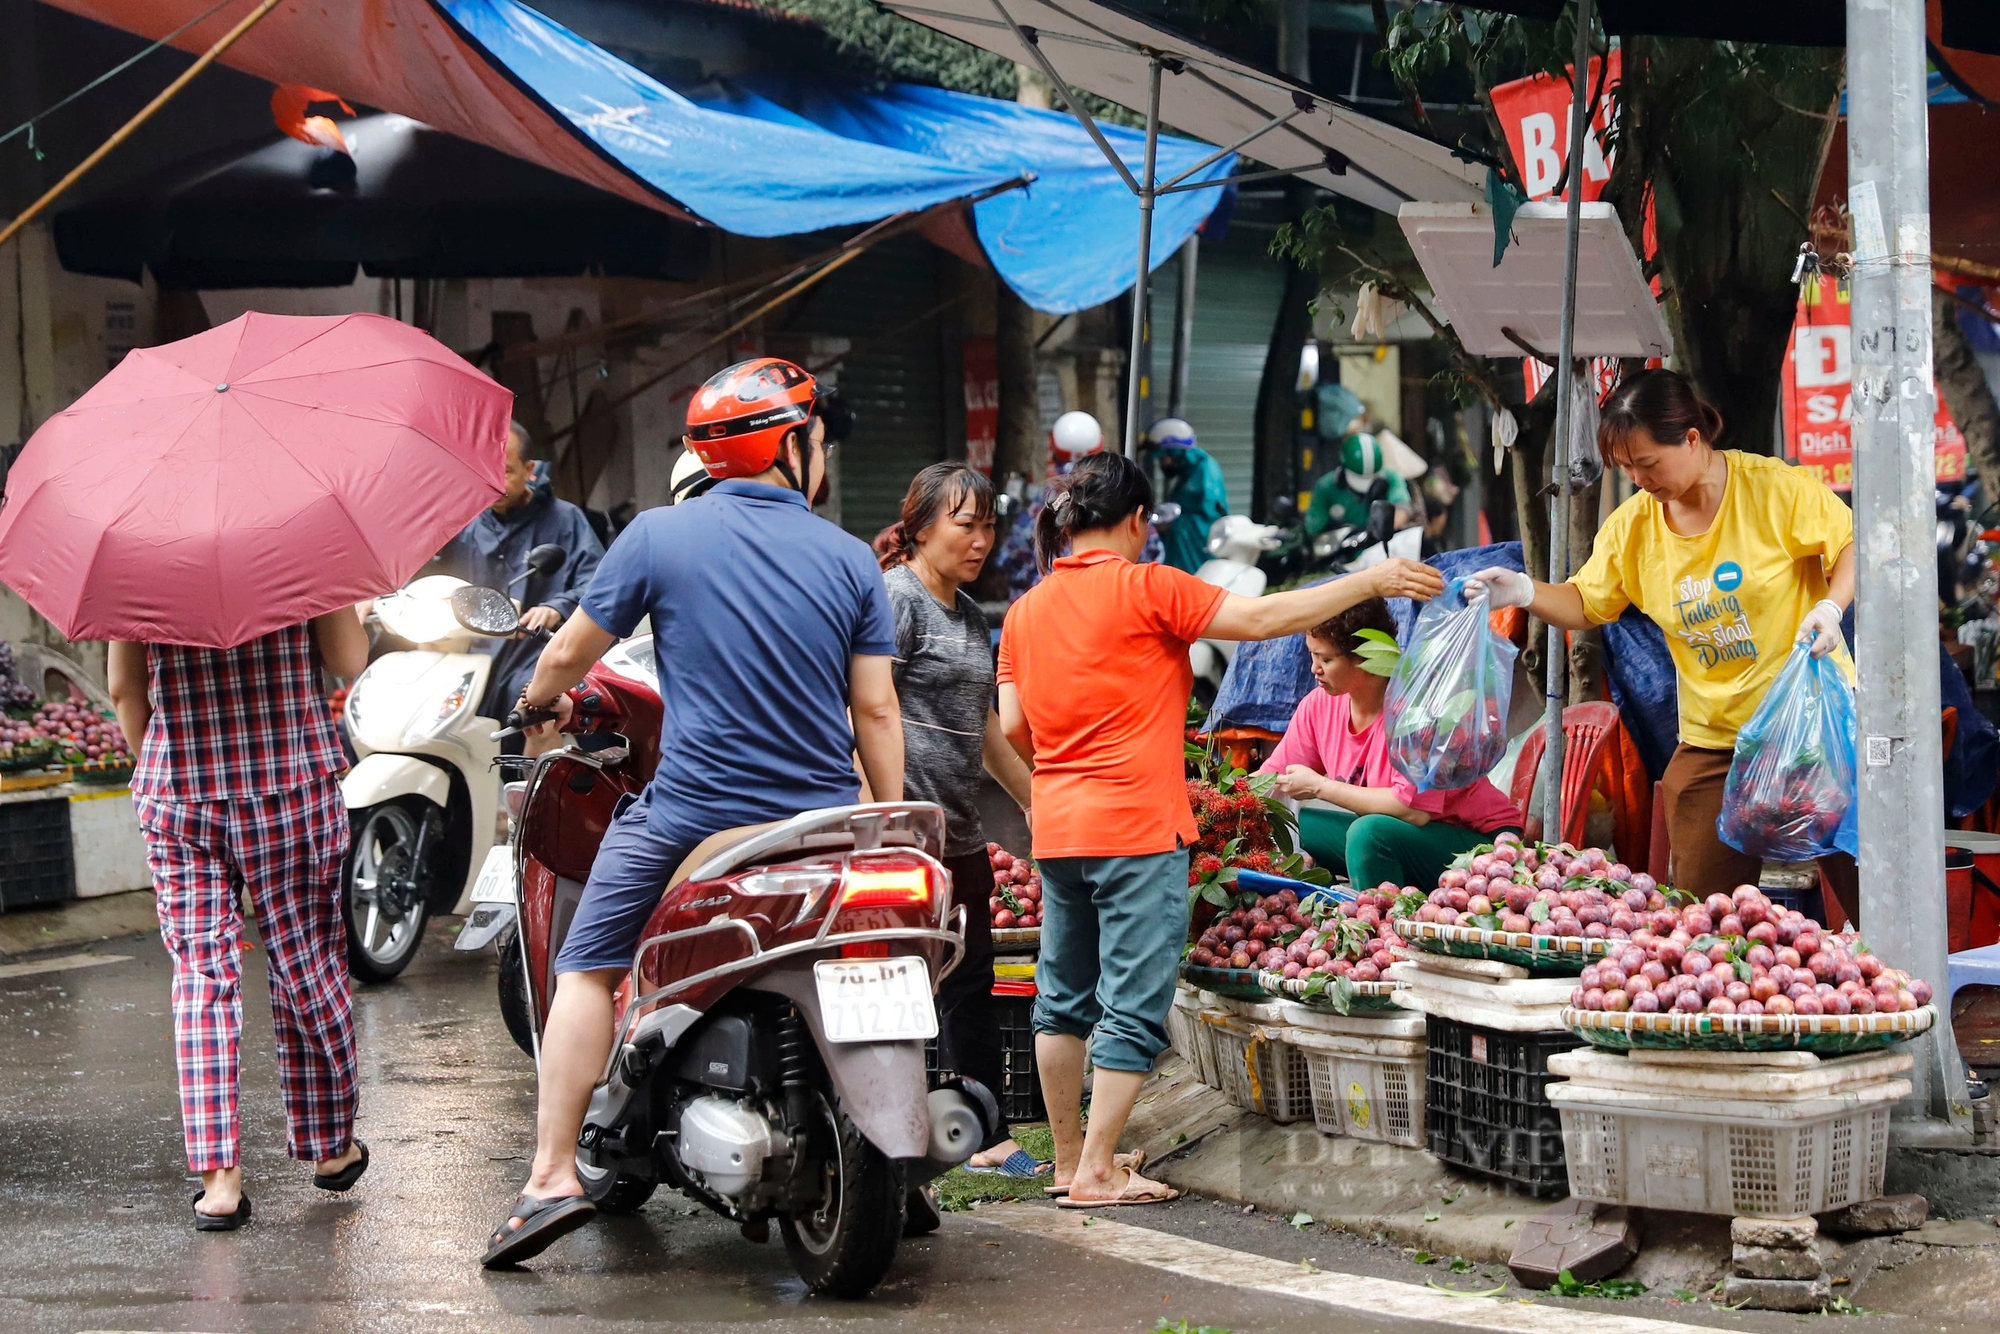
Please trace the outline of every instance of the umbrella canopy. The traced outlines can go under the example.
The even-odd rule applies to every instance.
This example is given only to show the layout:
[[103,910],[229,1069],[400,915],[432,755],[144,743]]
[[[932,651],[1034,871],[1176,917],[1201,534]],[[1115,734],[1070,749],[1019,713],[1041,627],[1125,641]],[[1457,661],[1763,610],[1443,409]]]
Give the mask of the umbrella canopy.
[[225,648],[402,585],[451,535],[503,493],[503,459],[512,395],[423,332],[382,316],[295,317],[252,313],[178,343],[135,350],[80,399],[37,430],[11,468],[0,508],[0,577],[71,639],[119,639]]

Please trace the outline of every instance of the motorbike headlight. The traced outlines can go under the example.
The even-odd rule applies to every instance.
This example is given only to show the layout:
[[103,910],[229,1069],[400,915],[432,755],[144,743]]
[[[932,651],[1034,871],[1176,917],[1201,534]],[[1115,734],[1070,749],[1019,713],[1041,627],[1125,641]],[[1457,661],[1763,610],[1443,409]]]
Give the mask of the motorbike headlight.
[[475,675],[468,671],[440,698],[434,711],[427,717],[421,716],[410,725],[405,734],[405,744],[416,745],[436,740],[447,730],[469,704]]
[[361,706],[365,685],[369,678],[369,670],[365,669],[350,685],[343,708],[343,719],[350,736],[356,736],[362,724],[362,710]]

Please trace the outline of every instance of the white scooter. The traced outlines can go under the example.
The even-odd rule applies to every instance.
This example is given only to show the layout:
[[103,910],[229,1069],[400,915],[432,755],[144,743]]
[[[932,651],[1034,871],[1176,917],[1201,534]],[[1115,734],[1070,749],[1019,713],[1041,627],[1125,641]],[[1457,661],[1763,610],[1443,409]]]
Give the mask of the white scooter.
[[[479,600],[508,596],[447,575],[430,575],[375,603],[375,616],[387,631],[419,647],[378,657],[351,686],[345,708],[346,729],[360,759],[341,783],[353,834],[341,884],[351,972],[364,981],[387,982],[403,971],[420,947],[425,925],[433,912],[467,912],[475,881],[490,861],[499,799],[497,721],[477,715],[494,661],[490,653],[472,651],[476,642],[506,638],[477,631]],[[561,547],[550,544],[530,550],[523,575],[553,573],[568,557]],[[495,873],[509,872],[504,855]]]
[[[1212,525],[1208,546],[1212,558],[1196,572],[1199,579],[1246,597],[1260,597],[1267,587],[1268,573],[1258,564],[1260,557],[1281,547],[1289,536],[1284,528],[1256,523],[1245,516],[1229,514]],[[1413,560],[1421,558],[1422,528],[1414,526],[1392,533],[1394,509],[1385,499],[1372,502],[1367,525],[1326,530],[1310,544],[1313,565],[1351,574],[1394,556]],[[1202,639],[1190,647],[1196,692],[1205,704],[1213,700],[1238,647],[1237,641]]]
[[[1260,597],[1266,589],[1268,575],[1258,564],[1260,557],[1278,547],[1285,538],[1282,528],[1258,523],[1243,515],[1227,515],[1211,524],[1207,545],[1211,557],[1195,572],[1198,579],[1244,597]],[[1239,645],[1234,640],[1200,639],[1189,648],[1197,689],[1205,696],[1204,702],[1212,700]]]

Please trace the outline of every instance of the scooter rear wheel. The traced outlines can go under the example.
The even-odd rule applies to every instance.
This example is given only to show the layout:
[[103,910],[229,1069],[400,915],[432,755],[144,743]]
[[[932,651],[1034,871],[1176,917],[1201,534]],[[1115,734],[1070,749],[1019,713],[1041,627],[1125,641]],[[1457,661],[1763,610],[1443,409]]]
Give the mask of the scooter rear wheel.
[[813,1127],[812,1150],[819,1161],[824,1191],[821,1206],[812,1213],[788,1215],[779,1220],[784,1243],[795,1269],[813,1294],[854,1300],[867,1296],[890,1269],[904,1229],[906,1201],[902,1170],[864,1137],[853,1122],[821,1095],[816,1101],[819,1123]]
[[498,1007],[510,1037],[523,1053],[531,1058],[535,1056],[535,1050],[525,969],[518,942],[510,941],[499,952],[499,965],[497,981]]

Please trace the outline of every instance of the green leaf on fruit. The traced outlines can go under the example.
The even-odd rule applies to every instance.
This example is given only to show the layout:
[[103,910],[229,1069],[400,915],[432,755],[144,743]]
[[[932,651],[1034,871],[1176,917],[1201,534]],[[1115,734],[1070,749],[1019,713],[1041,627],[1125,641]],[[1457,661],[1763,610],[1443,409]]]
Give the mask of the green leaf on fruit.
[[1753,971],[1751,965],[1742,959],[1735,959],[1732,964],[1737,981],[1747,984],[1753,981]]
[[1343,975],[1338,977],[1328,990],[1325,998],[1330,1006],[1340,1015],[1351,1017],[1358,995],[1356,986],[1349,976]]
[[1217,877],[1218,883],[1225,884],[1233,884],[1238,878],[1242,868],[1234,865],[1230,865],[1222,868]]
[[1473,926],[1480,929],[1490,931],[1497,931],[1500,927],[1500,921],[1496,914],[1490,913],[1472,915],[1470,921]]
[[1550,916],[1550,911],[1546,902],[1538,899],[1529,904],[1528,915],[1532,922],[1539,923],[1546,922]]
[[1220,883],[1212,881],[1202,887],[1199,895],[1204,901],[1219,907],[1228,908],[1232,901],[1232,897],[1226,888]]
[[1334,882],[1334,877],[1331,871],[1323,867],[1315,867],[1301,873],[1297,878],[1319,887],[1330,887]]

